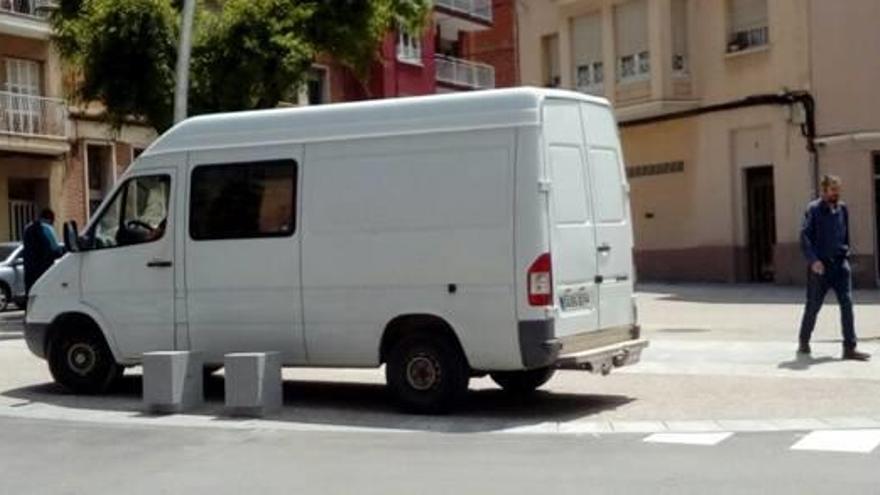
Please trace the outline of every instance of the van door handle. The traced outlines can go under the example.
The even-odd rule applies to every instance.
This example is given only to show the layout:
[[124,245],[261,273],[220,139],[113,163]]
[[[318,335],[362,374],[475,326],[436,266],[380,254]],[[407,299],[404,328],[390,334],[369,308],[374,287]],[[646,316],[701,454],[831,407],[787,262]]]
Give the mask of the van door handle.
[[152,260],[147,262],[146,266],[153,268],[163,268],[172,267],[173,264],[172,261],[166,260]]
[[611,250],[611,246],[607,244],[603,244],[599,246],[598,245],[597,250],[599,252],[610,252]]

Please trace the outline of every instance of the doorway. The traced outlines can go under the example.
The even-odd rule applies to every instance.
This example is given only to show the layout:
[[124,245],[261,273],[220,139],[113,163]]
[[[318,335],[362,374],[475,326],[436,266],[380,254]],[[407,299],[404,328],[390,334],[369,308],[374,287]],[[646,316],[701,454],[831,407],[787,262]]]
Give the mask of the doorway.
[[775,198],[772,166],[762,166],[745,169],[748,231],[748,247],[750,280],[754,282],[773,282],[775,275],[774,252],[776,240]]
[[875,250],[875,263],[877,275],[877,280],[880,281],[880,152],[875,152],[873,155],[873,176],[874,180],[875,220],[875,235],[876,239]]

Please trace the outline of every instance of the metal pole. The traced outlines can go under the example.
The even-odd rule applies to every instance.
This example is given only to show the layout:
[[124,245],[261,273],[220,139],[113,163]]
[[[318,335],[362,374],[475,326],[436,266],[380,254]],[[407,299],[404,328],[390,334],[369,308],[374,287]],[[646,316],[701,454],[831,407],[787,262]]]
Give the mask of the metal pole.
[[182,15],[181,30],[176,71],[176,84],[174,108],[174,122],[178,123],[186,118],[188,109],[187,106],[188,98],[189,76],[190,56],[192,44],[192,30],[196,0],[185,0]]

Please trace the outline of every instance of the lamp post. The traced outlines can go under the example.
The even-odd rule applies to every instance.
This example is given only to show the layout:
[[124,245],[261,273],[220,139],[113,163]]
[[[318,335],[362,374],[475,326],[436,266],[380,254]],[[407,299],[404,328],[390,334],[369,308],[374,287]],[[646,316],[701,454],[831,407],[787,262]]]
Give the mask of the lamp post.
[[174,122],[177,123],[183,120],[187,117],[187,112],[190,58],[192,43],[192,30],[196,0],[184,0],[181,25],[181,30],[176,70],[176,84],[174,106]]

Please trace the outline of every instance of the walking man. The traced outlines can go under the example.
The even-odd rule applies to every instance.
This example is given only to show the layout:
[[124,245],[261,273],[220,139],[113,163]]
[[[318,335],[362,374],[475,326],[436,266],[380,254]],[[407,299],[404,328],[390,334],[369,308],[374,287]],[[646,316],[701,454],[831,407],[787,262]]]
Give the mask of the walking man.
[[835,176],[825,175],[821,181],[821,197],[808,205],[801,231],[801,249],[809,264],[807,291],[807,300],[800,330],[800,343],[798,354],[810,355],[810,339],[815,326],[817,317],[829,288],[835,292],[840,309],[843,340],[843,349],[842,358],[846,360],[868,361],[870,356],[857,350],[857,340],[855,332],[851,293],[852,281],[849,259],[850,245],[848,208],[840,200],[841,180]]
[[63,250],[57,241],[53,227],[55,216],[53,210],[45,209],[41,211],[40,216],[27,226],[24,232],[24,247],[23,251],[25,286],[28,295],[32,286],[52,265],[57,258],[61,256]]

